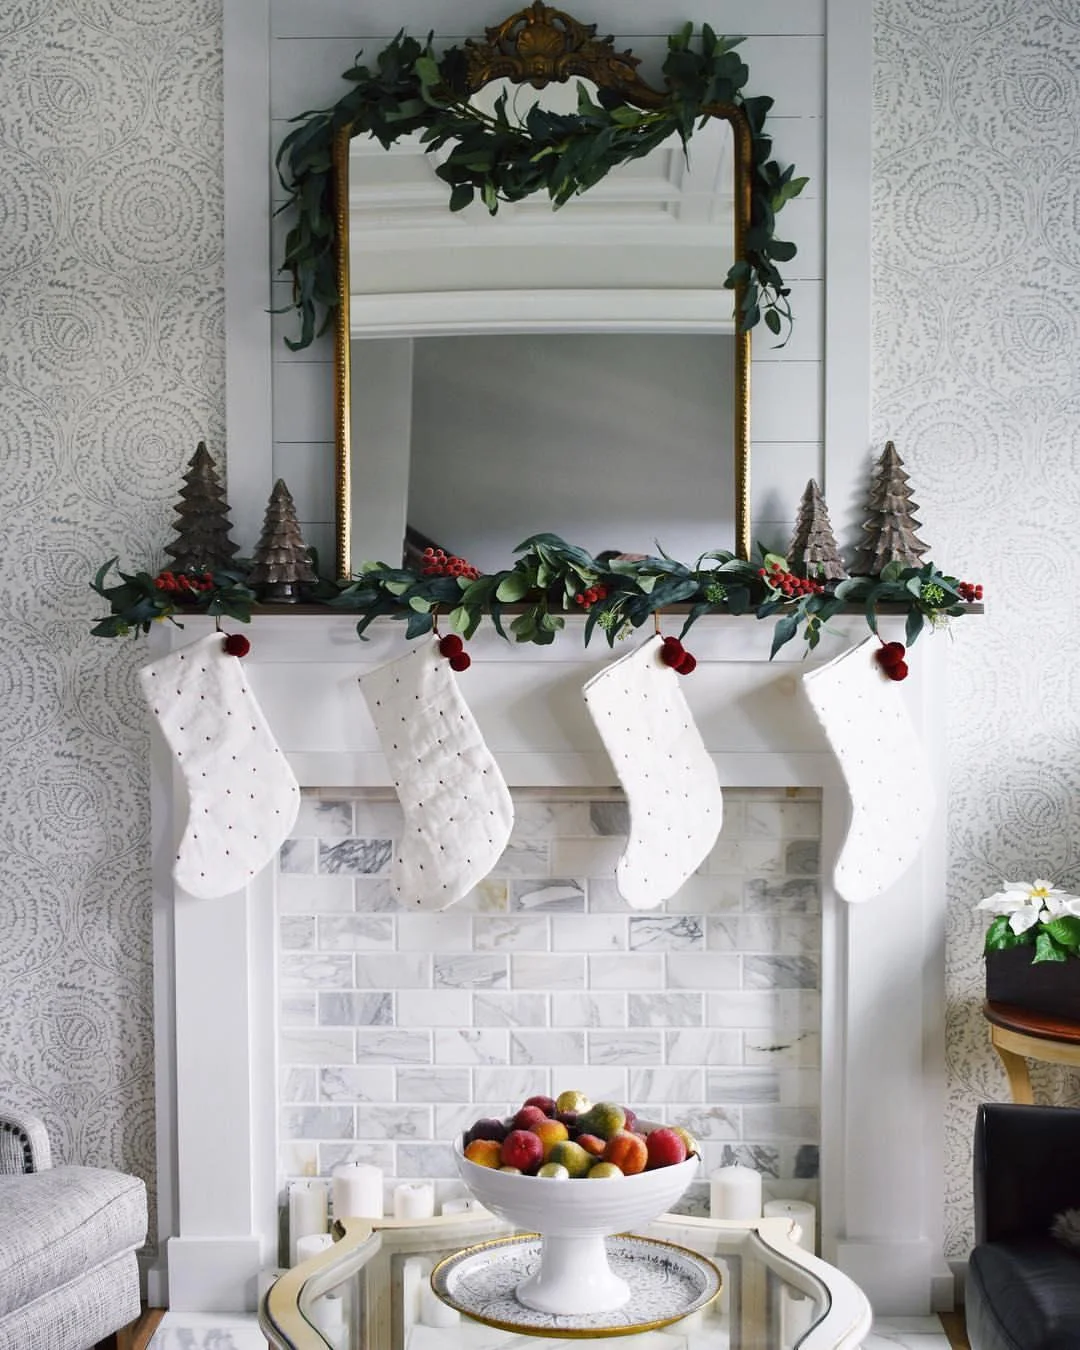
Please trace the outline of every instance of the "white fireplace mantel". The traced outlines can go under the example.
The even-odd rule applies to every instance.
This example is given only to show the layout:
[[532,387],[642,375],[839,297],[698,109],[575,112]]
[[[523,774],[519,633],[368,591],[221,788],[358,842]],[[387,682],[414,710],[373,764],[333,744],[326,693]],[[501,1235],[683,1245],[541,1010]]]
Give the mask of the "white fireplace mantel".
[[[861,1283],[879,1312],[918,1314],[950,1303],[951,1278],[941,1258],[944,1004],[944,811],[916,866],[888,892],[857,909],[832,894],[827,880],[845,829],[848,802],[837,767],[801,690],[801,641],[767,661],[771,623],[712,617],[696,624],[690,642],[700,666],[683,687],[725,786],[822,787],[823,857],[821,1230],[824,1254]],[[253,1306],[258,1270],[274,1263],[277,1241],[274,877],[269,868],[240,893],[202,902],[175,890],[170,870],[187,803],[166,747],[156,738],[153,754],[155,964],[160,1233],[164,1258],[150,1289],[178,1310],[230,1310]],[[388,786],[388,775],[357,684],[358,674],[403,652],[403,625],[380,619],[362,644],[349,616],[257,616],[244,669],[279,742],[304,786]],[[580,695],[585,680],[611,658],[604,643],[584,650],[576,616],[554,646],[544,649],[506,644],[487,625],[470,644],[474,664],[460,684],[511,786],[588,787],[616,782]],[[919,643],[903,693],[942,783],[940,716],[945,643],[930,636]],[[860,618],[836,620],[813,662],[829,659],[866,633]],[[196,619],[155,639],[157,647],[188,642],[211,630],[211,621]]]

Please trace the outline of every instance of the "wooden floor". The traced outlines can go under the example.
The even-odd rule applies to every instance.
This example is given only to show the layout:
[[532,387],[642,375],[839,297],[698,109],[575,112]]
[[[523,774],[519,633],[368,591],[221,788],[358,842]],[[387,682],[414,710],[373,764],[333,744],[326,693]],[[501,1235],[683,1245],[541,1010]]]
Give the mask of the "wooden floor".
[[939,1314],[952,1350],[970,1350],[970,1345],[965,1332],[963,1314],[961,1310],[956,1312]]
[[151,1309],[144,1306],[137,1321],[97,1345],[96,1350],[146,1350],[157,1328],[166,1313],[164,1309]]

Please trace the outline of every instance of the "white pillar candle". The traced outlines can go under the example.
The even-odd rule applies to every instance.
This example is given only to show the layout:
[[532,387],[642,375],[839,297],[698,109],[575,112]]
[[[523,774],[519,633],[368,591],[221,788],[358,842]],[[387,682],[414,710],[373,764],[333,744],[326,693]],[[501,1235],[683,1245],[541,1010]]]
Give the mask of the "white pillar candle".
[[296,1245],[299,1238],[314,1234],[326,1233],[328,1225],[328,1191],[325,1181],[310,1179],[302,1179],[289,1184],[289,1240],[290,1266],[297,1263]]
[[458,1311],[444,1303],[433,1291],[429,1281],[425,1281],[420,1287],[420,1319],[425,1326],[437,1328],[448,1328],[456,1326],[460,1323],[460,1315]]
[[394,1218],[400,1220],[415,1220],[433,1217],[435,1212],[434,1191],[433,1183],[428,1182],[402,1183],[395,1188],[393,1199]]
[[752,1222],[762,1216],[762,1177],[755,1169],[733,1164],[714,1171],[710,1178],[710,1214],[711,1218]]
[[337,1350],[348,1350],[348,1330],[344,1313],[344,1303],[342,1294],[330,1292],[315,1301],[311,1309],[311,1320],[327,1342]]
[[441,1216],[447,1216],[459,1214],[467,1212],[473,1208],[473,1203],[470,1197],[456,1197],[443,1202],[440,1209]]
[[369,1164],[354,1162],[340,1165],[333,1171],[333,1205],[335,1218],[383,1218],[383,1173],[379,1167]]
[[308,1260],[326,1250],[333,1245],[333,1239],[328,1233],[307,1235],[298,1238],[296,1244],[296,1264]]
[[767,1218],[788,1218],[799,1226],[799,1234],[793,1236],[800,1246],[812,1254],[815,1252],[816,1226],[816,1209],[811,1203],[799,1200],[784,1200],[779,1199],[766,1202],[763,1208],[763,1215]]
[[407,1331],[420,1321],[421,1305],[421,1290],[428,1281],[430,1273],[430,1265],[420,1257],[412,1257],[405,1260],[402,1269],[402,1305],[404,1325]]

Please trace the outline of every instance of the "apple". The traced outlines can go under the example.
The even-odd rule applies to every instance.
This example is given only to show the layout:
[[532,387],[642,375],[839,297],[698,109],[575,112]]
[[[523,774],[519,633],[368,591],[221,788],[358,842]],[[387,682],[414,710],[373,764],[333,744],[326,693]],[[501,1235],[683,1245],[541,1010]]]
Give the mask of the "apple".
[[649,1169],[654,1169],[683,1163],[687,1156],[686,1143],[675,1130],[669,1127],[657,1127],[646,1136],[646,1145]]
[[501,1160],[504,1165],[518,1168],[523,1172],[531,1172],[543,1162],[544,1146],[539,1136],[528,1129],[513,1129],[501,1144]]
[[512,1130],[527,1130],[547,1119],[546,1114],[536,1105],[526,1105],[521,1108],[512,1119]]
[[544,1112],[545,1117],[554,1117],[556,1112],[556,1104],[554,1099],[549,1096],[538,1095],[530,1097],[522,1104],[526,1107],[531,1106],[537,1107]]

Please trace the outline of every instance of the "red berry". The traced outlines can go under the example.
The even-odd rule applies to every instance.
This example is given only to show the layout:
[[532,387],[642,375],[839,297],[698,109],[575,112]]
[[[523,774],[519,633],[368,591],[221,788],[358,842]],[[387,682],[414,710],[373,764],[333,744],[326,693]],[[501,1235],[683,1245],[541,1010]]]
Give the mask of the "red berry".
[[672,636],[667,636],[663,638],[663,647],[676,651],[681,654],[684,649],[682,642],[679,638]]
[[439,650],[441,655],[448,657],[452,657],[462,652],[464,644],[460,636],[456,634],[449,634],[440,638],[439,643]]
[[428,546],[423,551],[423,556],[429,558],[434,556],[434,551],[433,547]]
[[685,652],[665,645],[660,648],[660,659],[666,665],[677,668],[680,661],[684,658]]
[[250,650],[250,641],[242,634],[227,634],[224,640],[223,646],[225,653],[238,657],[244,657]]
[[695,657],[690,652],[684,652],[675,667],[678,674],[683,675],[690,675],[696,668],[697,663]]
[[904,661],[900,661],[888,669],[887,673],[889,678],[895,681],[903,680],[907,678],[909,671],[908,665]]
[[449,658],[449,663],[452,669],[456,672],[462,672],[468,669],[471,665],[471,657],[464,650]]

